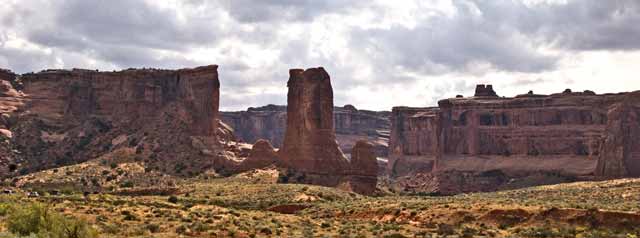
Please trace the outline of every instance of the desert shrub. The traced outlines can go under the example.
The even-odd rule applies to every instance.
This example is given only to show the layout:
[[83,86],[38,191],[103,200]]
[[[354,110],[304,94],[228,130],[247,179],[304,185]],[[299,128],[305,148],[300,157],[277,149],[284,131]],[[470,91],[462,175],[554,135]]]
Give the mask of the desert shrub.
[[11,207],[10,204],[6,203],[0,203],[0,217],[3,217],[7,215]]
[[393,233],[395,234],[391,234],[383,236],[385,238],[405,238],[407,237],[403,235],[398,233]]
[[127,181],[123,182],[120,186],[120,187],[125,188],[130,188],[134,187],[134,183],[131,181]]
[[183,234],[187,232],[187,227],[185,225],[181,225],[177,227],[175,231],[178,234]]
[[192,229],[193,230],[197,232],[204,232],[211,229],[209,226],[199,221],[196,221],[191,225]]
[[50,209],[46,206],[38,203],[34,203],[24,206],[13,206],[7,220],[7,225],[8,231],[17,235],[24,236],[35,235],[39,237],[62,238],[66,237],[73,238],[79,238],[98,237],[97,232],[83,220],[70,217],[66,217]]
[[125,210],[126,211],[122,211],[121,214],[124,215],[124,216],[123,220],[128,221],[136,221],[139,219],[134,215],[136,214],[134,214],[129,211]]
[[147,226],[146,224],[146,229],[150,231],[152,233],[156,233],[160,231],[160,226],[157,224],[148,224]]
[[178,198],[175,196],[171,196],[168,198],[168,202],[172,203],[176,203],[178,202]]

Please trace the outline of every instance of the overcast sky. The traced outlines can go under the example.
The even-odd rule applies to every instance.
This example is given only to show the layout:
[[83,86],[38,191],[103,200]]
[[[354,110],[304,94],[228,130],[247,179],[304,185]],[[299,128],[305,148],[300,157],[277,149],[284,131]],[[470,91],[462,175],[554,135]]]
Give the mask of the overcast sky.
[[352,104],[359,108],[389,110],[393,106],[433,106],[440,99],[462,94],[470,97],[477,83],[493,84],[499,96],[512,96],[532,90],[537,93],[556,93],[568,88],[578,91],[589,89],[598,93],[640,90],[640,0],[569,0],[565,1],[437,0],[201,0],[168,1],[154,0],[3,0],[0,9],[0,67],[22,73],[51,68],[84,68],[110,70],[134,67],[179,68],[218,63],[222,89],[221,110],[238,110],[270,103],[286,104],[288,68],[326,67],[332,79],[336,105]]

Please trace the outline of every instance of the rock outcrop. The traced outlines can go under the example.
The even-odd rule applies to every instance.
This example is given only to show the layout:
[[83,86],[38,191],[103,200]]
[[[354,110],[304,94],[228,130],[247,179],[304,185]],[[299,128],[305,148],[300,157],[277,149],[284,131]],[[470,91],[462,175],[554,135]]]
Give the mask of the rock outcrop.
[[[2,80],[0,103],[11,123],[2,123],[13,133],[12,146],[21,156],[13,161],[22,173],[81,162],[126,149],[136,152],[127,156],[146,163],[151,169],[173,174],[191,174],[205,169],[214,168],[223,157],[225,139],[218,136],[227,133],[220,129],[218,115],[220,85],[216,65],[196,68],[176,70],[142,69],[133,69],[115,72],[100,72],[93,70],[51,70],[15,76],[4,71],[0,73]],[[21,90],[10,89],[11,85]]]
[[[341,149],[345,154],[350,154],[353,147],[358,140],[367,140],[374,144],[377,157],[388,157],[388,145],[390,121],[389,122],[390,112],[380,111],[359,110],[349,104],[343,107],[334,107],[334,126],[337,139]],[[248,143],[254,143],[260,139],[266,139],[272,142],[275,147],[281,147],[284,137],[286,126],[286,106],[269,105],[261,107],[251,107],[247,111],[227,112],[221,112],[221,120],[230,125],[234,130],[235,135],[241,140]]]
[[491,85],[486,85],[480,84],[476,86],[474,97],[498,97],[497,93],[493,90],[493,86]]
[[342,185],[348,190],[363,194],[372,194],[376,192],[378,169],[379,171],[374,145],[364,140],[361,140],[356,143],[352,149],[350,165],[350,171],[348,172],[349,178],[347,182]]
[[307,70],[295,69],[290,70],[290,77],[288,83],[287,126],[284,141],[279,153],[285,165],[310,176],[311,183],[320,184],[326,183],[330,185],[338,181],[329,181],[333,175],[342,175],[349,167],[349,162],[343,154],[336,141],[333,119],[333,93],[329,75],[323,68],[312,68]]
[[596,171],[597,175],[610,178],[617,178],[630,176],[633,177],[640,177],[640,91],[631,93],[625,96],[622,101],[612,106],[608,112],[607,117],[608,118],[606,128],[603,136],[598,159],[598,165]]
[[273,165],[280,166],[280,160],[276,151],[268,140],[258,140],[252,147],[247,158],[240,164],[235,172],[243,172],[255,169],[264,168]]
[[333,91],[328,73],[322,68],[312,68],[306,70],[296,69],[290,70],[290,77],[288,83],[287,129],[282,147],[278,152],[284,166],[293,171],[295,182],[307,183],[328,186],[335,186],[362,193],[372,193],[376,190],[377,174],[377,164],[372,145],[364,142],[357,143],[355,150],[355,159],[348,160],[338,146],[335,135],[333,116]]
[[[637,171],[636,152],[630,148],[638,148],[632,141],[638,134],[637,120],[633,119],[636,111],[631,106],[639,103],[620,103],[626,95],[622,94],[596,95],[592,92],[565,92],[560,94],[546,95],[525,94],[512,98],[498,98],[492,88],[480,85],[472,98],[456,98],[441,100],[438,107],[430,108],[395,107],[392,113],[392,131],[390,141],[390,158],[388,168],[390,174],[409,186],[399,189],[418,192],[416,183],[406,181],[421,177],[430,181],[421,181],[425,192],[441,192],[450,193],[491,190],[518,184],[530,186],[551,181],[585,179],[594,178],[599,157],[601,166],[599,170],[601,174],[618,175],[628,173],[619,167]],[[418,174],[429,174],[429,176],[415,176]]]

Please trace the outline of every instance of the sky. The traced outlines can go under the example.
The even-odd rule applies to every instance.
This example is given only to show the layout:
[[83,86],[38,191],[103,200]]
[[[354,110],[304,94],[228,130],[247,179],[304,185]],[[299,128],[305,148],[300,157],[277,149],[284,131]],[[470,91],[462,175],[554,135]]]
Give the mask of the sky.
[[286,104],[288,68],[324,67],[331,76],[335,105],[352,104],[361,109],[389,110],[394,106],[436,106],[438,100],[459,95],[472,96],[476,84],[493,84],[499,96],[514,96],[532,90],[536,93],[547,94],[560,92],[567,88],[577,91],[590,90],[600,93],[640,90],[640,1],[634,0],[393,0],[108,0],[3,0],[0,9],[0,67],[23,73],[56,68],[80,68],[110,70],[145,67],[173,69],[218,64],[221,84],[220,110],[242,110],[248,107],[270,104]]

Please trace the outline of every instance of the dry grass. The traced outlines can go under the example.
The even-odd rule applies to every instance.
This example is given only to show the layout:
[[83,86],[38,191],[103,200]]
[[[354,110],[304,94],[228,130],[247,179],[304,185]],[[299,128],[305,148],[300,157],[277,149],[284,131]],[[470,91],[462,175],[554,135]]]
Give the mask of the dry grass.
[[[0,195],[0,204],[23,204],[38,202],[50,205],[55,211],[87,220],[104,237],[174,237],[179,236],[238,237],[431,237],[430,234],[449,235],[456,237],[638,237],[640,233],[640,179],[628,179],[600,182],[584,182],[491,193],[466,194],[447,197],[415,196],[395,196],[367,197],[330,188],[306,185],[286,184],[276,184],[277,173],[268,169],[227,178],[212,178],[204,176],[187,180],[173,180],[180,190],[175,197],[177,201],[169,201],[169,195],[126,196],[108,192],[84,197],[81,190],[73,190],[67,194],[42,196],[37,198],[29,198],[23,195]],[[6,216],[0,207],[0,224],[6,224]],[[295,214],[284,214],[276,212],[283,208]]]

